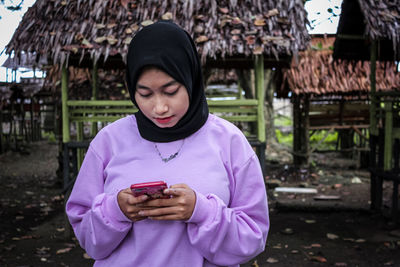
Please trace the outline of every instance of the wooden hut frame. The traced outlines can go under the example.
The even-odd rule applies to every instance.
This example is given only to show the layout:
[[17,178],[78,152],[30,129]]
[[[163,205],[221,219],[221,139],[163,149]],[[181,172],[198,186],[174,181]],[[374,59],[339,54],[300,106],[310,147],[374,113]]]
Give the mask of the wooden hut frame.
[[[54,65],[59,65],[62,69],[62,93],[63,143],[71,141],[69,124],[73,122],[78,122],[78,140],[82,139],[82,121],[111,121],[124,114],[134,112],[131,101],[112,101],[96,100],[96,69],[118,68],[123,69],[129,43],[134,33],[157,20],[172,20],[191,34],[197,45],[201,61],[205,67],[242,68],[255,68],[255,79],[257,98],[209,102],[211,112],[216,111],[237,113],[226,118],[232,121],[252,121],[257,122],[256,144],[261,144],[264,150],[259,153],[265,154],[265,130],[263,106],[264,96],[264,68],[275,67],[283,63],[287,65],[290,58],[306,47],[309,38],[306,27],[306,15],[302,0],[264,1],[250,0],[196,1],[190,0],[177,3],[176,1],[143,1],[127,0],[83,1],[79,0],[71,1],[56,0],[52,1],[38,0],[27,12],[7,47],[7,54],[13,53],[18,57],[22,51],[36,51],[39,57],[50,58]],[[68,100],[68,66],[87,67],[93,69],[93,98],[89,101]]]
[[[400,115],[398,109],[400,99],[399,94],[399,86],[392,88],[392,92],[386,93],[378,93],[376,79],[377,60],[395,62],[400,60],[400,29],[398,26],[400,23],[400,7],[397,2],[388,0],[376,1],[359,0],[355,1],[348,0],[344,0],[342,4],[342,12],[339,23],[336,42],[334,46],[334,58],[339,59],[346,59],[354,61],[361,60],[366,60],[370,62],[371,73],[370,78],[370,145],[371,191],[371,207],[375,209],[381,209],[382,203],[382,181],[386,178],[385,173],[390,172],[395,169],[397,164],[392,160],[397,157],[393,157],[392,148],[395,142],[400,126],[395,123]],[[398,177],[394,180],[393,203],[396,198],[396,206],[393,205],[392,209],[393,215],[397,215],[397,210],[398,188],[400,177]],[[377,171],[383,173],[383,175],[377,175]],[[378,156],[374,153],[379,150]]]

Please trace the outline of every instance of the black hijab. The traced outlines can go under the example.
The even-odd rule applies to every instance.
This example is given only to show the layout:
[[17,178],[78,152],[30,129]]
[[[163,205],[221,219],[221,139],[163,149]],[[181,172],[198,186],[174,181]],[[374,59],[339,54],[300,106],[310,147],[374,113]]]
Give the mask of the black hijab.
[[129,46],[127,58],[127,73],[126,78],[129,91],[132,102],[138,107],[135,98],[135,94],[137,81],[144,67],[149,66],[153,66],[158,68],[165,72],[174,79],[185,86],[188,92],[189,98],[189,107],[187,112],[175,126],[168,128],[161,128],[156,125],[143,114],[140,110],[135,114],[140,134],[144,139],[155,142],[170,142],[185,138],[194,133],[202,127],[208,118],[208,107],[205,95],[200,62],[194,42],[188,33],[172,22],[165,21],[161,21],[145,27],[135,35]]

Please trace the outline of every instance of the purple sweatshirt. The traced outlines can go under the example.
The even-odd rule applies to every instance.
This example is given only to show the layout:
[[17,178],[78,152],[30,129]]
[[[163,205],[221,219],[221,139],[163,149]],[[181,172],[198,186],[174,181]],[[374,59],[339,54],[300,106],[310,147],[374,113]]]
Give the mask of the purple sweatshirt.
[[[163,158],[176,152],[182,146],[178,156],[167,163],[163,162],[154,147],[154,143],[141,138],[134,115],[119,120],[103,128],[92,141],[86,155],[66,207],[67,214],[80,244],[95,261],[95,266],[180,266],[196,267],[205,266],[236,266],[251,259],[264,250],[269,228],[269,218],[266,191],[263,177],[257,156],[240,130],[229,122],[210,114],[208,120],[200,130],[185,139],[168,143],[156,143]],[[187,221],[155,221],[148,219],[133,223],[120,210],[117,200],[117,193],[135,183],[155,181],[163,180],[169,185],[184,183],[191,187],[196,193],[196,204],[191,218]]]

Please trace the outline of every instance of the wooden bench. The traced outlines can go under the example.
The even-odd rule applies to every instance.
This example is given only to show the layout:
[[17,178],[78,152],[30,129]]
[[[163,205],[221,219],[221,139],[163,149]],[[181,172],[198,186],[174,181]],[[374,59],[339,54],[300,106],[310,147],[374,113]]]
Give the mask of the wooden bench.
[[[82,163],[85,151],[84,141],[92,139],[97,132],[97,123],[107,124],[137,111],[137,108],[133,106],[132,102],[128,100],[109,101],[97,100],[86,101],[78,100],[67,101],[69,123],[74,123],[76,130],[74,141],[63,142],[66,146],[67,150],[76,149],[76,155],[72,158],[65,157],[65,160],[76,160],[76,170],[79,170],[81,163]],[[242,129],[251,145],[255,148],[263,172],[265,175],[265,148],[266,150],[265,136],[259,135],[260,131],[265,131],[264,125],[259,124],[264,122],[263,112],[260,119],[260,108],[258,100],[252,99],[237,99],[235,100],[209,100],[208,103],[210,112],[219,116],[241,127],[245,125],[246,127]],[[65,178],[64,184],[70,184],[70,179]],[[69,174],[64,174],[64,177],[69,177]],[[86,128],[90,125],[91,129]],[[67,168],[66,172],[70,172]]]

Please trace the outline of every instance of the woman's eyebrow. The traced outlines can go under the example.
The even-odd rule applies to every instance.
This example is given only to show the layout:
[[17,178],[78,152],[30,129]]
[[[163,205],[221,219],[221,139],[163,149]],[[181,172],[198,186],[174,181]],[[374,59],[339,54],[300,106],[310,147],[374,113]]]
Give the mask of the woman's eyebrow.
[[[166,88],[172,85],[174,85],[178,82],[174,80],[171,81],[166,83],[161,86],[160,88]],[[150,90],[152,89],[144,85],[142,85],[138,83],[137,84],[137,89],[143,89]]]

